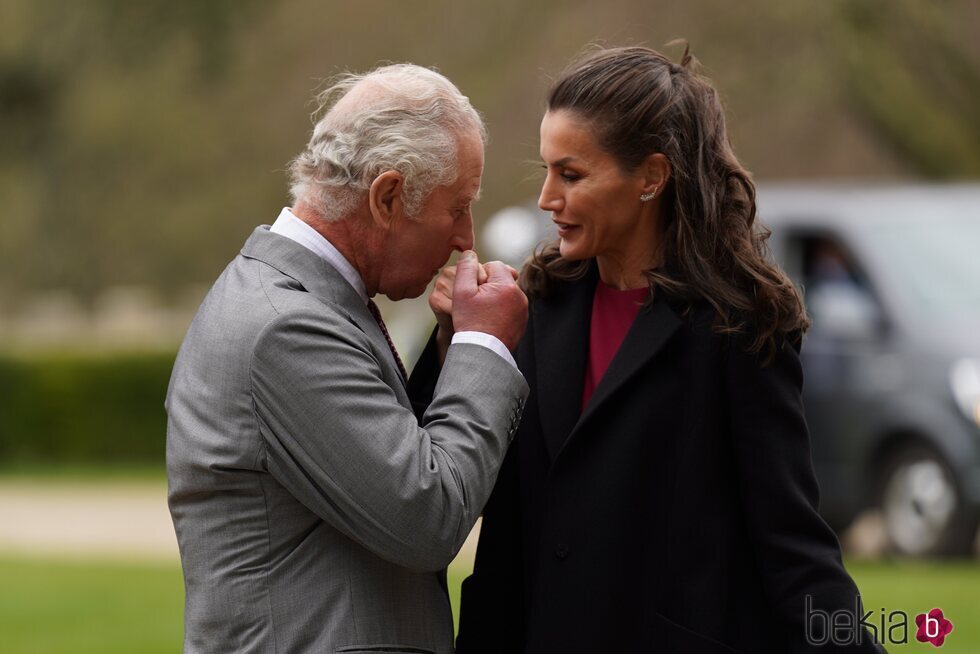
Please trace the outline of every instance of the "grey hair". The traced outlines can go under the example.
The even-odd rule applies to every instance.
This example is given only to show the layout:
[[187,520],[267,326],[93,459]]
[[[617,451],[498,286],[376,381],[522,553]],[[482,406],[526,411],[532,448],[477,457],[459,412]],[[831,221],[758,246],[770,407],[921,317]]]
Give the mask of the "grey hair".
[[404,179],[402,198],[408,217],[417,216],[429,194],[436,188],[451,183],[456,177],[458,137],[467,130],[476,130],[485,145],[488,135],[482,117],[453,83],[436,71],[412,64],[395,64],[381,67],[362,75],[348,73],[341,76],[317,97],[319,108],[313,115],[323,114],[315,125],[308,146],[289,165],[292,200],[310,205],[324,220],[335,221],[350,215],[377,176],[389,170],[400,172]]

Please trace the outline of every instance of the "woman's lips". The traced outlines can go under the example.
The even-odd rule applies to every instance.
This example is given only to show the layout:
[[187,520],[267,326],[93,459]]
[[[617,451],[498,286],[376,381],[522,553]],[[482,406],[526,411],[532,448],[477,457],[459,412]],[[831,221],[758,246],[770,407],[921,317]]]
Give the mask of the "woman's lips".
[[566,238],[570,235],[576,230],[580,228],[580,225],[574,225],[569,223],[565,223],[558,221],[554,221],[558,229],[558,233],[561,238]]

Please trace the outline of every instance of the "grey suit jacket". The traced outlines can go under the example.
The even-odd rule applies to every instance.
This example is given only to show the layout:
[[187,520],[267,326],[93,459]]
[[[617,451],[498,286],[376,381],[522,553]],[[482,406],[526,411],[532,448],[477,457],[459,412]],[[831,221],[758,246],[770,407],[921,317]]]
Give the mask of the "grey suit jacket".
[[420,421],[412,411],[409,396],[381,330],[353,288],[326,261],[294,242],[259,226],[213,286],[193,322],[178,354],[168,392],[167,464],[170,508],[178,539],[185,582],[185,652],[452,652],[453,625],[444,572],[483,509],[529,390],[521,374],[489,349],[469,344],[451,345],[431,403]]

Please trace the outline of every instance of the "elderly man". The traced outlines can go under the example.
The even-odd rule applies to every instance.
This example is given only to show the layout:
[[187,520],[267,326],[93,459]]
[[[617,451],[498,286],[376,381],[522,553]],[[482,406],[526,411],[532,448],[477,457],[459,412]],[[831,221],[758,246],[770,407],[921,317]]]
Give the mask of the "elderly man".
[[[292,163],[293,203],[272,225],[257,228],[208,293],[179,351],[167,398],[169,503],[178,538],[186,587],[185,652],[452,652],[453,629],[444,573],[485,504],[529,389],[510,356],[527,322],[527,303],[506,267],[494,261],[481,268],[473,252],[471,204],[480,191],[485,133],[480,117],[450,81],[431,70],[400,64],[342,80],[325,95],[326,108],[305,151]],[[379,292],[394,300],[419,296],[454,250],[463,251],[453,292],[452,341],[441,343],[444,362],[431,401],[413,408],[405,373],[372,297]]]

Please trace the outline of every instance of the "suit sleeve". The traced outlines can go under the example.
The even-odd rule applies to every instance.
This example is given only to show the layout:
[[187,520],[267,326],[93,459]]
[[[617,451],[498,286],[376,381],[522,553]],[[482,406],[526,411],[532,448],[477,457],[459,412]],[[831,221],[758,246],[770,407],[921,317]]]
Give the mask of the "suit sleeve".
[[768,600],[788,627],[796,647],[793,652],[826,652],[830,651],[881,652],[869,633],[864,632],[863,644],[841,649],[832,645],[812,646],[807,643],[807,610],[833,611],[845,610],[853,614],[860,601],[857,588],[843,566],[837,537],[817,513],[819,491],[811,463],[809,438],[801,395],[803,379],[798,348],[785,341],[776,351],[774,360],[763,367],[761,356],[747,353],[742,343],[732,342],[728,354],[727,384],[730,391],[730,412],[742,503]]
[[475,522],[489,494],[529,390],[522,376],[497,355],[477,345],[452,345],[422,420],[399,403],[393,389],[385,383],[366,336],[341,316],[325,312],[300,310],[280,315],[268,325],[256,342],[250,369],[253,406],[265,447],[266,467],[271,474],[312,511],[380,557],[404,567],[422,571],[442,569],[452,560]]

